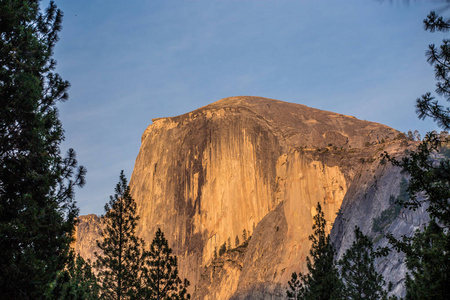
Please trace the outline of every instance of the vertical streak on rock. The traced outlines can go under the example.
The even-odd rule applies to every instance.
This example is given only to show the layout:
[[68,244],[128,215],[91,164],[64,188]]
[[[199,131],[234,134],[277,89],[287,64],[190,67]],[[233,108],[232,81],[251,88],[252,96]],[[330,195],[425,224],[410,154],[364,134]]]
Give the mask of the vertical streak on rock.
[[[218,109],[220,110],[174,118],[157,120],[146,132],[131,180],[132,192],[137,201],[141,218],[139,234],[149,241],[156,227],[160,226],[166,234],[180,260],[180,273],[195,284],[198,279],[198,265],[207,263],[213,258],[214,248],[218,248],[230,238],[242,237],[242,230],[252,231],[253,223],[257,224],[262,218],[278,204],[274,199],[274,191],[276,184],[276,161],[281,152],[276,136],[270,133],[270,129],[265,122],[254,118],[251,113],[237,109]],[[150,173],[148,165],[152,166]]]
[[[380,137],[391,138],[398,132],[388,127],[350,117],[269,99],[249,97],[236,97],[219,101],[206,107],[178,117],[158,119],[144,132],[141,147],[130,182],[132,193],[137,202],[140,219],[138,231],[140,236],[149,242],[158,226],[163,230],[180,262],[180,275],[189,279],[194,287],[198,281],[201,267],[211,262],[215,250],[229,239],[233,240],[237,236],[242,240],[242,231],[253,232],[253,224],[257,224],[282,202],[287,226],[286,230],[287,250],[280,250],[279,263],[284,266],[284,273],[277,267],[268,267],[258,275],[259,280],[283,281],[294,260],[300,261],[297,266],[301,269],[309,244],[307,238],[311,231],[313,208],[319,201],[323,204],[327,219],[331,224],[347,189],[346,173],[333,158],[330,165],[321,158],[314,159],[312,153],[330,145],[344,149],[361,146],[367,142],[376,143]],[[308,157],[298,147],[309,148]],[[278,166],[280,158],[285,161],[282,167]]]
[[[310,243],[308,239],[317,202],[322,204],[330,228],[348,190],[349,198],[352,190],[367,189],[366,185],[354,179],[361,174],[361,161],[373,161],[378,147],[385,148],[379,141],[392,141],[400,132],[386,126],[296,104],[256,97],[233,97],[222,100],[181,116],[157,119],[144,131],[141,147],[130,182],[131,192],[137,203],[137,211],[141,218],[137,230],[141,237],[150,243],[157,228],[162,229],[179,260],[181,277],[187,277],[191,282],[191,293],[200,279],[200,272],[207,268],[212,275],[217,267],[223,281],[215,285],[198,287],[204,297],[227,298],[236,291],[236,298],[258,295],[264,298],[282,299],[285,293],[280,291],[293,271],[303,270]],[[238,236],[241,242],[244,229],[254,235],[246,249],[230,258],[237,261],[225,261],[223,266],[204,267],[211,264],[215,248]],[[97,227],[90,227],[80,221],[75,247],[81,252],[93,251],[86,244],[96,233]],[[202,284],[212,281],[202,280]]]

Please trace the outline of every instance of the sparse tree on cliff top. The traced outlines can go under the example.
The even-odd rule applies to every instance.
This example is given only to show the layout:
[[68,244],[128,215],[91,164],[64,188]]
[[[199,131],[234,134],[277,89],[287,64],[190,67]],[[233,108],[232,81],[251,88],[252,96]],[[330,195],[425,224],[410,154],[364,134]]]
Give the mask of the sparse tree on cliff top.
[[69,83],[53,72],[57,63],[52,58],[54,47],[58,40],[58,34],[61,29],[62,13],[52,1],[45,12],[41,13],[38,0],[10,0],[0,2],[0,193],[0,294],[3,299],[43,299],[51,285],[67,263],[74,224],[78,211],[74,203],[74,186],[83,186],[85,169],[77,167],[74,150],[70,150],[66,158],[61,156],[60,145],[64,138],[63,129],[58,116],[57,103],[67,100]]
[[161,229],[158,229],[150,247],[145,269],[144,268],[145,299],[159,300],[180,299],[190,299],[190,295],[187,293],[187,289],[189,282],[185,279],[183,282],[178,275],[178,270],[177,257],[172,254],[172,250],[168,244]]
[[330,242],[330,237],[325,233],[326,221],[320,203],[318,203],[316,216],[314,217],[313,234],[308,237],[312,244],[310,251],[310,257],[306,257],[308,272],[306,275],[298,274],[293,274],[291,282],[297,288],[295,277],[300,278],[300,288],[297,290],[288,290],[286,295],[290,296],[292,293],[297,292],[297,299],[342,299],[342,283],[339,277],[339,274],[335,264],[334,257],[335,251]]
[[352,245],[345,253],[339,263],[341,270],[341,276],[343,283],[343,297],[346,299],[382,299],[383,297],[387,297],[387,293],[383,289],[384,281],[383,276],[376,272],[374,264],[375,254],[373,251],[373,244],[369,238],[362,233],[360,229],[357,226],[354,231],[355,235],[355,239]]
[[141,275],[144,265],[146,254],[143,248],[144,244],[143,240],[138,238],[135,233],[135,229],[139,218],[136,214],[136,203],[130,194],[130,190],[123,172],[123,170],[120,175],[120,180],[115,189],[115,195],[110,197],[110,201],[105,206],[106,214],[102,217],[104,225],[104,229],[102,230],[101,239],[97,241],[97,245],[101,251],[95,254],[97,258],[95,265],[97,269],[100,282],[102,299],[135,299],[141,297],[142,290]]

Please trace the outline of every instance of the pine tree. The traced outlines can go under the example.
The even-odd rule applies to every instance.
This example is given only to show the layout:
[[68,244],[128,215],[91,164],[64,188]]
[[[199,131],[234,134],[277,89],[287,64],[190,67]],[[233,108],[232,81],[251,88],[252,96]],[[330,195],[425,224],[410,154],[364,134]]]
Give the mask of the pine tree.
[[338,263],[341,268],[341,278],[343,282],[343,297],[346,299],[381,299],[387,297],[387,293],[383,289],[384,281],[383,276],[377,273],[374,266],[375,254],[373,251],[373,243],[367,236],[362,233],[358,227],[354,227],[355,239],[352,245],[345,253],[342,258]]
[[146,288],[145,295],[145,299],[159,300],[180,299],[190,299],[190,296],[187,292],[187,288],[189,283],[186,279],[183,281],[179,278],[178,273],[177,257],[172,254],[172,249],[168,246],[168,242],[165,238],[161,229],[158,229],[150,246],[148,257],[144,271],[144,279]]
[[61,29],[62,13],[52,1],[45,12],[40,11],[38,0],[10,0],[0,2],[0,157],[0,294],[3,299],[42,299],[59,274],[69,261],[69,247],[78,210],[74,202],[74,186],[83,186],[85,170],[81,167],[77,169],[77,163],[74,150],[70,150],[66,158],[61,156],[60,145],[64,138],[63,129],[58,117],[57,103],[68,99],[67,90],[70,84],[54,72],[56,63],[52,57],[54,47],[58,40],[58,34]]
[[449,299],[450,295],[449,287],[450,269],[449,271],[450,252],[447,250],[450,249],[450,243],[449,234],[433,218],[426,227],[421,231],[417,230],[413,237],[403,237],[401,241],[394,240],[391,236],[391,242],[398,251],[403,251],[406,255],[406,264],[410,274],[407,274],[406,281],[406,299]]
[[235,240],[235,247],[237,247],[241,244],[240,243],[238,235],[236,235]]
[[307,266],[309,273],[304,276],[304,296],[308,299],[339,299],[341,296],[341,291],[342,285],[334,259],[335,250],[331,244],[329,235],[325,234],[326,222],[320,203],[318,203],[316,216],[314,218],[313,233],[309,238],[312,243],[312,246],[310,252],[311,258],[307,256]]
[[75,300],[94,300],[99,299],[99,288],[97,279],[93,271],[89,261],[87,262],[78,254],[75,255],[72,250],[71,254],[71,258],[64,271],[59,274],[56,280],[52,285],[47,296],[50,299],[55,299],[66,300],[70,299]]
[[[438,48],[433,44],[429,45],[429,49],[426,53],[429,63],[435,68],[435,76],[437,81],[436,86],[436,93],[445,98],[445,100],[450,101],[450,79],[449,74],[450,68],[449,64],[450,60],[450,40],[444,39],[442,45]],[[450,112],[449,108],[443,106],[428,92],[420,98],[416,100],[416,108],[420,119],[424,119],[428,117],[432,118],[437,124],[439,126],[445,130],[450,130]],[[432,10],[424,21],[425,30],[432,32],[436,31],[447,32],[450,30],[450,20],[446,20],[433,11]]]
[[450,283],[450,164],[448,157],[443,156],[439,159],[434,158],[436,154],[448,146],[440,147],[444,144],[435,133],[429,133],[423,142],[419,145],[418,149],[400,161],[391,159],[394,164],[400,167],[411,175],[408,188],[409,198],[400,203],[407,208],[415,210],[425,204],[431,220],[424,229],[416,231],[413,237],[404,236],[400,239],[396,239],[390,233],[388,237],[389,241],[395,250],[406,253],[406,263],[409,273],[406,279],[406,299],[450,299],[449,287]]
[[302,290],[301,275],[300,276],[295,272],[293,272],[291,276],[291,280],[288,283],[287,295],[287,299],[292,300],[294,300],[299,299]]
[[143,240],[138,238],[135,233],[137,222],[139,218],[136,214],[136,203],[130,194],[130,190],[123,172],[123,170],[120,175],[120,180],[115,189],[115,195],[110,197],[109,203],[105,205],[106,214],[102,218],[104,226],[101,235],[102,239],[97,241],[97,245],[101,252],[95,254],[97,258],[95,265],[98,271],[98,276],[100,281],[101,295],[103,299],[135,299],[141,296],[142,290],[141,274],[145,263],[146,256]]
[[[391,235],[387,236],[396,250],[406,253],[406,263],[410,273],[406,280],[407,299],[449,299],[450,273],[450,162],[449,157],[445,155],[448,149],[448,137],[431,132],[427,134],[417,150],[398,161],[387,156],[393,164],[400,167],[406,172],[410,174],[410,181],[408,189],[409,199],[401,204],[408,208],[415,210],[426,204],[431,221],[423,230],[418,230],[413,237],[404,237],[400,240],[396,239]],[[429,63],[434,67],[436,81],[436,93],[447,101],[450,101],[450,40],[444,39],[439,48],[432,44],[426,53]],[[416,101],[416,110],[420,119],[431,118],[444,130],[450,129],[450,107],[445,107],[428,92]],[[425,29],[431,32],[437,31],[446,32],[450,30],[450,19],[445,19],[432,11],[424,21]]]
[[246,229],[243,229],[243,241],[244,243],[247,241],[247,237],[248,238]]
[[312,244],[310,252],[311,259],[309,256],[306,258],[308,271],[307,275],[297,274],[292,274],[292,278],[291,283],[297,287],[295,283],[295,277],[300,277],[300,289],[288,290],[286,295],[290,296],[294,291],[298,292],[298,299],[342,299],[342,284],[334,259],[335,250],[331,244],[329,235],[325,234],[326,222],[320,203],[318,203],[317,209],[317,213],[314,218],[313,230],[313,234],[308,237]]

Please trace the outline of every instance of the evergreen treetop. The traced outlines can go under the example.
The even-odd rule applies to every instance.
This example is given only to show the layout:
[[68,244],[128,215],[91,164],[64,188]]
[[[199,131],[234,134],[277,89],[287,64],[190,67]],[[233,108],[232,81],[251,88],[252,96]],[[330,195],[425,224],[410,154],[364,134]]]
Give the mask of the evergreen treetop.
[[[436,81],[436,93],[441,96],[447,101],[450,101],[450,63],[450,40],[445,38],[439,48],[433,44],[429,45],[428,51],[426,53],[428,62],[434,67]],[[416,100],[416,110],[420,119],[424,119],[428,117],[432,118],[438,125],[445,130],[450,130],[450,111],[449,107],[445,107],[428,92]],[[437,31],[448,32],[450,28],[450,20],[445,19],[432,10],[424,21],[423,20],[425,30],[432,32]]]
[[172,250],[169,246],[163,232],[159,227],[149,249],[148,258],[144,272],[144,282],[146,289],[145,294],[145,298],[155,300],[184,299],[190,299],[190,296],[187,292],[187,288],[190,284],[185,278],[183,282],[180,278],[179,279],[177,257],[172,254]]
[[341,278],[343,282],[343,297],[346,299],[381,299],[387,297],[387,293],[383,290],[384,280],[382,275],[377,273],[374,266],[375,254],[373,251],[373,244],[369,237],[363,234],[358,226],[354,228],[355,238],[352,245],[344,254],[342,258],[338,263],[340,267]]
[[448,284],[450,281],[450,270],[448,269],[450,258],[450,241],[449,234],[444,231],[442,227],[437,224],[435,220],[431,220],[423,231],[417,231],[414,236],[409,238],[405,237],[402,242],[396,244],[399,250],[406,253],[406,265],[411,274],[407,274],[406,281],[406,299],[449,299],[450,295],[450,290]]
[[[435,132],[430,132],[421,143],[417,150],[399,160],[390,158],[391,162],[411,175],[408,190],[410,199],[402,203],[405,207],[415,210],[426,204],[431,221],[423,230],[417,230],[413,237],[404,236],[401,240],[395,239],[392,235],[388,235],[390,242],[396,250],[405,252],[407,268],[411,273],[407,275],[406,285],[407,299],[449,299],[450,295],[449,289],[450,283],[450,260],[448,256],[450,248],[450,162],[444,151],[439,153],[443,148],[448,147],[448,134],[439,135]],[[436,81],[436,93],[447,101],[450,101],[450,40],[444,39],[440,46],[430,45],[426,53],[428,61],[434,68]],[[442,105],[428,92],[416,101],[416,111],[420,119],[431,118],[436,122],[438,126],[445,130],[450,129],[450,108]],[[447,32],[450,28],[450,20],[446,19],[432,11],[424,21],[425,30]]]
[[89,261],[85,261],[80,255],[71,251],[71,258],[65,269],[59,273],[47,296],[49,299],[68,300],[68,299],[75,300],[95,300],[99,299],[99,288],[97,278],[93,271]]
[[143,240],[138,238],[135,233],[137,222],[139,218],[136,214],[136,204],[130,193],[130,189],[126,179],[122,170],[120,176],[120,180],[115,189],[115,195],[110,197],[110,201],[105,206],[106,213],[102,218],[104,226],[101,235],[102,239],[97,241],[97,245],[101,252],[95,254],[97,258],[95,266],[98,270],[98,274],[100,282],[102,299],[135,299],[141,296],[142,291],[141,276],[145,261],[146,254],[143,248],[144,244]]
[[[310,251],[310,255],[306,258],[308,273],[304,275],[300,274],[292,274],[292,278],[289,284],[290,288],[287,292],[288,297],[292,297],[292,295],[297,295],[297,299],[341,299],[342,291],[342,283],[334,259],[335,251],[330,241],[329,235],[325,233],[326,225],[326,221],[320,203],[317,204],[317,213],[314,217],[313,234],[308,237],[312,243]],[[298,288],[297,278],[300,278],[300,288]]]
[[74,150],[69,150],[67,157],[61,157],[60,145],[64,138],[63,129],[58,117],[57,103],[67,100],[69,83],[65,81],[54,71],[56,63],[52,56],[61,29],[62,13],[52,1],[44,12],[40,11],[38,0],[10,0],[0,2],[0,183],[0,295],[6,299],[43,299],[54,281],[69,261],[69,249],[78,210],[74,202],[74,187],[84,185],[85,168],[78,168]]

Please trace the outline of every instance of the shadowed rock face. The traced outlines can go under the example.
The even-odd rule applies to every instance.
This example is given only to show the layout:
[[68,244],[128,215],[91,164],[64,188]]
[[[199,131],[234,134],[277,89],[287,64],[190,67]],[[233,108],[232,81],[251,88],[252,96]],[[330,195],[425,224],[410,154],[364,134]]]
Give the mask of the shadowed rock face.
[[[354,229],[356,225],[374,241],[374,248],[390,246],[385,236],[388,232],[398,239],[402,236],[412,236],[415,230],[424,226],[429,220],[428,214],[425,207],[421,207],[416,211],[400,208],[394,218],[382,218],[382,212],[388,210],[392,212],[395,205],[392,201],[401,193],[401,182],[408,179],[406,174],[402,173],[400,169],[388,163],[379,165],[379,159],[370,164],[365,164],[345,196],[344,200],[331,232],[331,240],[337,250],[337,256],[339,260],[354,241]],[[375,262],[377,272],[384,276],[386,283],[386,288],[389,281],[393,283],[393,293],[401,297],[405,297],[405,275],[407,270],[404,261],[404,254],[392,250],[387,257],[377,258]],[[404,155],[404,149],[394,144],[386,146],[384,150],[397,159]],[[409,149],[415,148],[417,143],[413,142]],[[374,223],[382,224],[377,230]]]
[[[377,158],[385,145],[397,149],[394,139],[399,132],[387,126],[296,104],[258,97],[233,97],[224,99],[181,116],[157,119],[144,131],[140,150],[130,182],[132,195],[136,201],[139,215],[138,234],[149,243],[158,227],[162,229],[179,260],[180,276],[189,278],[194,299],[247,299],[284,298],[284,289],[292,271],[305,271],[305,260],[310,248],[309,237],[317,203],[322,203],[330,229],[348,191],[368,189],[357,180],[368,165],[377,170]],[[236,236],[243,242],[243,229],[253,235],[247,245],[214,261],[214,251],[229,240],[234,249]],[[86,231],[77,230],[78,244],[86,245]],[[89,247],[81,246],[77,249],[84,255],[88,256]]]

